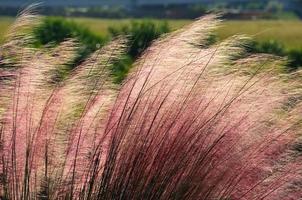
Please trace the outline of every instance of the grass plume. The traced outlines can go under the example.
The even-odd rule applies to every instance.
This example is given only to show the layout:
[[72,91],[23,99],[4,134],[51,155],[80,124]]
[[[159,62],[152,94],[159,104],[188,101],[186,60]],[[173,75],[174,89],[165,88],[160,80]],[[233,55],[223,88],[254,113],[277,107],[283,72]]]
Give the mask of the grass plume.
[[[118,38],[94,53],[63,80],[55,82],[54,73],[74,58],[78,44],[72,40],[65,41],[58,47],[49,51],[29,48],[28,45],[17,45],[28,37],[9,35],[4,47],[13,51],[1,52],[4,57],[3,63],[13,66],[1,69],[2,84],[0,90],[5,92],[5,97],[1,98],[2,115],[1,126],[1,183],[0,198],[5,199],[191,199],[277,199],[297,199],[301,197],[301,155],[296,151],[301,127],[301,106],[299,72],[295,74],[284,74],[279,67],[284,61],[278,58],[267,55],[246,55],[244,48],[246,36],[234,36],[218,44],[207,45],[207,39],[213,30],[219,25],[219,21],[215,15],[209,15],[180,30],[170,34],[153,43],[136,63],[128,77],[121,86],[114,85],[110,73],[110,68],[126,50],[126,39]],[[12,29],[15,34],[20,27],[26,27],[38,18],[28,9],[16,22]]]

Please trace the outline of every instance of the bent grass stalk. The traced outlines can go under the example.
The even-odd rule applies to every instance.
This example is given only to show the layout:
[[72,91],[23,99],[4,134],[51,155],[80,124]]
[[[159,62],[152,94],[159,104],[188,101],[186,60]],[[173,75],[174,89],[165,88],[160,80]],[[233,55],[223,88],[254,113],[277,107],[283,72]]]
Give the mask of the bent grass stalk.
[[2,62],[11,67],[1,69],[2,85],[1,104],[3,108],[1,128],[1,187],[0,196],[4,199],[183,199],[249,199],[297,199],[301,197],[301,156],[290,150],[300,132],[301,108],[299,100],[288,110],[286,106],[289,99],[296,98],[300,92],[298,79],[280,72],[276,67],[282,65],[282,59],[265,55],[256,55],[238,59],[245,54],[243,47],[247,38],[243,36],[232,37],[219,44],[206,46],[206,39],[219,23],[215,15],[209,15],[180,30],[170,34],[153,43],[136,63],[126,80],[119,86],[112,84],[109,69],[125,51],[126,41],[122,38],[117,39],[95,53],[60,82],[54,81],[53,73],[74,57],[78,44],[73,40],[66,41],[50,51],[27,48],[32,40],[17,27],[29,27],[37,18],[29,8],[18,19],[1,52],[4,58]]

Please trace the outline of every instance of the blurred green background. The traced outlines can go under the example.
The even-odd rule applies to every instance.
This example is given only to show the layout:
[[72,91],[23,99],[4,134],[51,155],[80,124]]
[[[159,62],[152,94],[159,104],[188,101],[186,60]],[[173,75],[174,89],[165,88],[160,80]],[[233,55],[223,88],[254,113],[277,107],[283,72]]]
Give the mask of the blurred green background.
[[[103,0],[70,0],[66,1],[56,0],[45,0],[38,8],[38,12],[43,15],[43,22],[34,32],[37,47],[41,47],[46,44],[51,44],[55,45],[67,38],[76,38],[83,44],[75,63],[76,64],[84,59],[97,48],[98,44],[102,45],[119,35],[126,35],[130,38],[128,54],[118,63],[113,71],[118,83],[122,80],[135,60],[151,43],[155,39],[166,33],[179,29],[190,23],[195,19],[208,13],[219,13],[224,21],[209,40],[214,43],[237,34],[244,34],[253,38],[247,50],[253,53],[268,53],[280,56],[286,56],[289,60],[288,67],[289,71],[302,67],[302,0],[219,0],[215,1],[207,0],[154,0],[150,1],[144,0],[113,0],[109,1]],[[25,6],[35,2],[30,0],[0,0],[0,42],[4,40],[4,35],[17,14]]]

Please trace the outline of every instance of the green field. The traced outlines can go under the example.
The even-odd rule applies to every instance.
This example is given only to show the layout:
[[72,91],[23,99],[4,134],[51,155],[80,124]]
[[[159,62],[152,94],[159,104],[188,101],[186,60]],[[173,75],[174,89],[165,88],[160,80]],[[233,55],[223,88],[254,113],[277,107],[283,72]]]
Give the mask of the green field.
[[[288,48],[302,48],[302,21],[295,20],[291,21],[286,20],[282,21],[227,21],[223,23],[221,27],[217,31],[219,39],[223,39],[233,35],[240,34],[245,34],[253,37],[259,41],[276,40],[284,44]],[[69,19],[89,28],[89,29],[98,34],[103,36],[107,34],[107,30],[109,26],[118,27],[124,24],[130,23],[131,19],[120,20],[104,19],[80,18],[72,18]],[[7,29],[9,25],[13,20],[12,18],[4,17],[0,17],[0,38],[2,38]],[[174,30],[179,28],[189,23],[189,20],[168,20],[169,26]],[[158,22],[161,20],[156,20],[154,21]]]
[[13,22],[13,18],[5,17],[0,17],[0,42],[3,38],[3,36],[4,36],[6,32],[9,27],[9,25]]
[[282,43],[289,48],[302,48],[302,21],[230,21],[224,23],[223,27],[218,30],[220,38],[225,38],[232,35],[239,34],[246,34],[253,37],[258,41],[276,40]]

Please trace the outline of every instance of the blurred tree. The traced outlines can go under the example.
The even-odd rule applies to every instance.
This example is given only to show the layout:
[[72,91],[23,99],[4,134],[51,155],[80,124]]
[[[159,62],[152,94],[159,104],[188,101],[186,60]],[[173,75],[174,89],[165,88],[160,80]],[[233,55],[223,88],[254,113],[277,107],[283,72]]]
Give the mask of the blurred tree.
[[279,13],[283,11],[283,5],[282,3],[278,1],[272,0],[273,1],[269,1],[266,7],[266,9],[268,12]]

